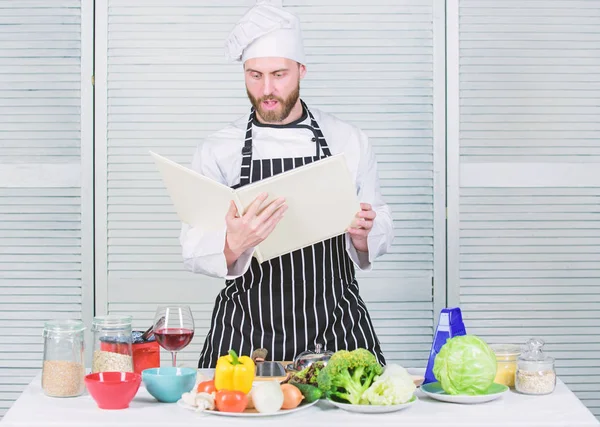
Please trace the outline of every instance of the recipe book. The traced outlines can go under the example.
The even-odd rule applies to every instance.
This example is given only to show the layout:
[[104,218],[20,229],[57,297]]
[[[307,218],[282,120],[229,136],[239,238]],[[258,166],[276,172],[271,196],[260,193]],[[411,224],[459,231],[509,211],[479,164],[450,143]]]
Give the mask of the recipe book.
[[155,153],[151,152],[175,209],[181,221],[192,226],[208,231],[223,230],[226,226],[225,218],[232,199],[236,205],[239,215],[243,215],[251,204],[261,193],[266,192],[268,196],[261,209],[277,198],[284,197],[288,208],[283,217],[270,235],[256,247],[253,255],[260,263],[293,251],[345,233],[360,208],[353,177],[349,171],[344,154],[333,155],[262,180],[249,184],[237,189],[233,189]]

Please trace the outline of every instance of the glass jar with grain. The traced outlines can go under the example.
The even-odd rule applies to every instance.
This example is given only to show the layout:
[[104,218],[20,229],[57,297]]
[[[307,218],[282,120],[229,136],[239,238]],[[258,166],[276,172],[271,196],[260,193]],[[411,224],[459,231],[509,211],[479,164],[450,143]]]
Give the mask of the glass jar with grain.
[[54,320],[46,322],[43,330],[44,344],[44,350],[41,382],[43,391],[48,397],[75,397],[81,395],[85,390],[84,334],[85,328],[82,321],[76,320]]
[[517,367],[517,360],[521,352],[520,346],[515,344],[494,344],[490,345],[496,356],[497,364],[497,370],[494,382],[496,383],[505,385],[514,389],[515,383],[515,378]]
[[527,343],[525,352],[518,358],[515,379],[515,389],[520,393],[532,395],[545,395],[553,392],[556,385],[556,376],[554,358],[545,355],[541,348],[545,345],[544,341],[538,338],[532,338]]
[[92,330],[94,334],[94,349],[92,365],[92,372],[133,372],[132,331],[132,316],[110,315],[105,316],[98,316],[94,318]]

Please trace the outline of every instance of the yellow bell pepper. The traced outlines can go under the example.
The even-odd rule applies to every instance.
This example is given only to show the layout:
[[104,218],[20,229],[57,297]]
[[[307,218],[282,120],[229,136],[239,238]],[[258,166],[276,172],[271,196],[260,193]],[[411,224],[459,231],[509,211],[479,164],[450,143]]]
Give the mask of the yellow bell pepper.
[[221,390],[240,391],[247,394],[251,390],[253,381],[255,377],[255,365],[253,360],[248,356],[240,356],[239,358],[234,350],[230,350],[228,355],[221,356],[217,361],[214,377],[216,391]]

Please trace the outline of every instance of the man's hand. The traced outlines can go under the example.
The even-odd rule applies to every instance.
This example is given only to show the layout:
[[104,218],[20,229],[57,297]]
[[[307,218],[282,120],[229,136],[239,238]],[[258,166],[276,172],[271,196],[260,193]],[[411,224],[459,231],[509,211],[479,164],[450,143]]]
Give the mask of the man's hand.
[[237,209],[235,203],[232,201],[228,212],[226,216],[226,224],[227,228],[226,237],[226,241],[224,253],[227,261],[227,265],[230,266],[248,249],[255,246],[267,238],[281,219],[288,207],[284,204],[285,200],[281,198],[275,200],[270,203],[263,210],[259,212],[261,206],[268,196],[267,194],[262,194],[255,199],[249,207],[246,213],[241,217],[237,215]]
[[361,203],[361,211],[358,212],[349,229],[348,232],[351,236],[352,242],[357,251],[368,252],[367,238],[373,226],[373,222],[376,217],[376,212],[372,210],[371,204]]

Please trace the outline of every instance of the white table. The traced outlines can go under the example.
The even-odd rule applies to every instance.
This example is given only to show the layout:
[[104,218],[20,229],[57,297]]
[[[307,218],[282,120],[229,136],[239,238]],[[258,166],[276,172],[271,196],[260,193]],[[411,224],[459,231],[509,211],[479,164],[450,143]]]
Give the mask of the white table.
[[311,425],[331,427],[336,422],[348,427],[376,423],[376,427],[386,426],[451,427],[483,426],[487,427],[496,426],[500,427],[521,426],[531,427],[576,426],[587,427],[600,426],[600,423],[560,379],[553,394],[545,396],[527,396],[510,391],[498,400],[478,405],[464,405],[445,403],[430,399],[418,390],[419,401],[411,407],[394,413],[373,415],[353,414],[337,408],[323,401],[305,410],[282,416],[263,418],[233,418],[192,412],[173,404],[160,403],[150,396],[143,385],[127,410],[106,411],[98,409],[94,401],[87,393],[77,398],[49,398],[42,393],[39,375],[29,385],[0,423],[0,427],[71,426],[83,427],[102,426],[126,427],[139,426],[183,427],[212,426],[280,426],[284,424],[288,427]]

